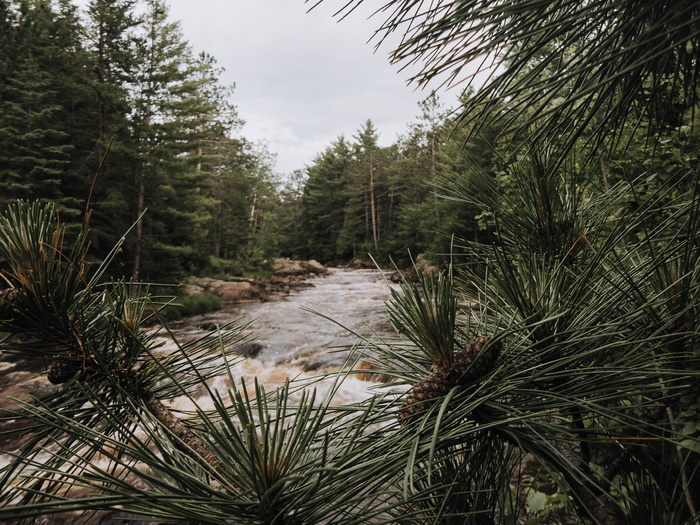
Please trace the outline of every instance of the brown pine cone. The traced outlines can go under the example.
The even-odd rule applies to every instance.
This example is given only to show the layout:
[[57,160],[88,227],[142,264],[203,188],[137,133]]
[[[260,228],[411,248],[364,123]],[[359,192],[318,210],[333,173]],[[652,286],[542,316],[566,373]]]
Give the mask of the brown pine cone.
[[446,395],[450,391],[454,384],[441,374],[434,374],[426,377],[413,387],[407,396],[399,411],[398,416],[399,422],[409,417],[422,412],[432,406],[436,400]]
[[474,382],[485,375],[492,370],[499,356],[502,349],[502,342],[498,342],[490,344],[485,352],[481,353],[482,350],[492,338],[489,336],[482,336],[474,339],[467,344],[465,348],[455,354],[454,358],[454,362],[451,374],[455,376],[459,383],[465,385]]
[[0,290],[0,320],[8,320],[12,318],[14,311],[14,303],[16,302],[17,292],[14,288],[8,288]]
[[70,361],[63,358],[57,358],[49,368],[47,374],[47,379],[53,384],[59,384],[64,383],[73,378],[79,369],[77,362],[72,360]]

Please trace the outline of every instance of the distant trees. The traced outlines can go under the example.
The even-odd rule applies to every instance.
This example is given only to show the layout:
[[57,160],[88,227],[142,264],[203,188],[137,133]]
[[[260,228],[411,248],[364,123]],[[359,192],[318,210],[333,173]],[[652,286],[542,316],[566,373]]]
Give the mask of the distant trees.
[[351,160],[350,146],[342,136],[315,158],[313,164],[307,169],[308,175],[301,198],[301,229],[299,233],[306,240],[301,247],[302,254],[307,257],[315,257],[326,262],[338,258],[338,242],[341,231],[344,227],[345,209],[345,196]]
[[[68,0],[13,0],[0,4],[0,50],[5,58],[0,65],[0,209],[19,198],[54,202],[71,235],[82,222],[84,213],[91,209],[92,243],[95,257],[103,257],[125,231],[131,230],[119,256],[112,265],[113,271],[138,279],[174,281],[189,273],[243,273],[264,271],[279,253],[330,262],[371,255],[383,264],[409,262],[409,257],[428,251],[436,260],[451,251],[452,218],[463,227],[476,228],[476,209],[436,199],[434,186],[443,168],[456,169],[454,154],[463,138],[451,138],[452,121],[433,95],[421,107],[422,114],[393,145],[379,145],[380,130],[368,119],[351,139],[339,138],[296,175],[296,189],[283,188],[273,171],[274,155],[241,137],[242,122],[231,102],[233,87],[219,84],[220,69],[211,55],[195,53],[183,37],[178,23],[169,20],[167,4],[162,0],[91,0],[81,12]],[[438,223],[443,234],[433,235]]]
[[298,246],[297,255],[316,258],[324,262],[373,257],[381,264],[410,264],[410,260],[423,252],[435,262],[445,262],[453,251],[452,236],[458,233],[461,237],[474,239],[480,235],[477,217],[481,210],[472,204],[440,198],[442,182],[446,174],[458,171],[465,174],[474,168],[474,160],[465,160],[462,150],[466,147],[484,170],[495,169],[493,133],[469,139],[463,130],[453,129],[454,121],[434,94],[420,104],[421,113],[416,122],[410,123],[406,133],[390,146],[379,146],[379,132],[370,119],[365,122],[350,142],[342,136],[315,158],[306,171],[307,178],[299,201],[301,210],[301,228],[297,234],[301,242],[289,241],[290,245]]

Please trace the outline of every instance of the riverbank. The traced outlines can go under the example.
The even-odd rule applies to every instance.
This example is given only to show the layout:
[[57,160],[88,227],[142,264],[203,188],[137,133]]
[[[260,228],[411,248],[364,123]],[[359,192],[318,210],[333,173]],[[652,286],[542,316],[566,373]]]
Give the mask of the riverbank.
[[414,266],[401,271],[384,269],[380,270],[371,259],[354,259],[350,261],[337,262],[327,267],[314,260],[298,260],[286,258],[276,259],[270,276],[266,279],[253,279],[234,276],[222,279],[190,277],[181,288],[180,293],[186,297],[210,293],[221,297],[225,307],[240,303],[268,301],[280,298],[301,287],[313,286],[309,278],[327,276],[332,268],[343,270],[363,270],[380,272],[386,280],[396,283],[403,278],[415,278],[417,269],[425,273],[437,273],[439,268],[428,263],[424,256],[420,255],[416,258]]
[[305,281],[311,277],[319,277],[328,274],[328,269],[315,260],[303,261],[280,258],[275,261],[270,277],[261,280],[233,276],[226,279],[191,277],[181,286],[180,292],[183,296],[188,297],[210,293],[222,298],[224,306],[228,306],[239,303],[266,301],[281,297],[299,287],[305,285]]

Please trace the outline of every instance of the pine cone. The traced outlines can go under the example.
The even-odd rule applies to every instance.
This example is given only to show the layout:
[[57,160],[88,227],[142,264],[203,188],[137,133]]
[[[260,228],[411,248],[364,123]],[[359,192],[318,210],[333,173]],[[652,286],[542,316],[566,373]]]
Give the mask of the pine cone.
[[481,353],[482,349],[491,341],[491,336],[482,336],[474,339],[463,349],[455,354],[452,368],[447,374],[435,373],[425,378],[411,389],[400,409],[397,417],[400,422],[427,409],[434,404],[436,400],[446,395],[455,385],[466,386],[478,380],[492,370],[503,346],[501,342],[489,344],[485,352]]
[[502,344],[500,341],[489,345],[486,351],[480,354],[482,350],[487,344],[491,340],[491,336],[482,336],[474,339],[464,347],[465,348],[455,354],[451,373],[461,385],[465,385],[469,384],[479,379],[492,370],[499,356],[502,349]]
[[14,311],[14,304],[16,300],[17,295],[17,291],[13,288],[9,288],[0,290],[0,320],[6,320],[11,319]]
[[418,414],[433,405],[436,400],[446,395],[454,385],[454,382],[448,380],[445,375],[439,374],[433,374],[423,379],[411,389],[400,409],[397,417],[399,422],[411,416]]
[[47,379],[53,384],[59,384],[64,383],[72,379],[80,368],[75,360],[70,361],[63,358],[57,358],[49,368],[47,374]]

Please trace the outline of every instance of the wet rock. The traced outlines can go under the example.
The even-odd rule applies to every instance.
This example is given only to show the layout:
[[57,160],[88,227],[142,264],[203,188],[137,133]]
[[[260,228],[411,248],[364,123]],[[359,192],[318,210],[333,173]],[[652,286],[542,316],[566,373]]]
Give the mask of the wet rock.
[[206,292],[206,288],[195,284],[185,284],[180,287],[180,292],[183,296],[188,297],[192,297],[196,295],[202,294]]
[[235,353],[240,356],[253,358],[259,355],[263,348],[262,345],[256,342],[248,342],[236,348]]
[[375,263],[371,260],[367,259],[354,258],[348,263],[347,267],[357,269],[376,269],[377,267]]
[[182,287],[179,292],[186,296],[192,296],[204,293],[212,293],[221,296],[225,303],[229,304],[233,303],[262,300],[266,297],[261,285],[254,280],[241,278],[235,278],[229,281],[220,280],[209,278],[204,278],[190,277]]
[[303,276],[316,275],[324,275],[328,273],[328,270],[322,265],[315,260],[305,261],[301,261],[284,258],[280,258],[275,261],[272,272],[275,277]]
[[254,300],[259,300],[263,298],[261,290],[253,283],[245,281],[235,282],[217,281],[209,287],[208,291],[222,297],[225,303],[233,303]]
[[334,351],[328,348],[309,348],[297,353],[289,359],[278,361],[277,365],[290,365],[295,366],[306,372],[315,372],[332,368],[337,368],[343,364],[345,357]]

